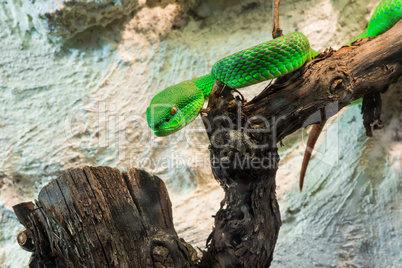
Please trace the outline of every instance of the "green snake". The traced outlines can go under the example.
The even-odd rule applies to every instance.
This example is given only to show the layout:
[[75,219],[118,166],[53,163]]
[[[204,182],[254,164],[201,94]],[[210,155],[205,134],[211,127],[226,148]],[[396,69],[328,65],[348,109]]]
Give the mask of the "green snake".
[[[206,75],[171,86],[157,94],[152,100],[147,110],[147,121],[154,134],[158,136],[165,136],[174,133],[187,125],[195,119],[199,113],[211,91],[215,80],[219,80],[231,88],[240,88],[285,75],[290,72],[294,71],[319,54],[312,49],[306,36],[298,32],[294,32],[238,52],[223,58],[213,65],[211,73]],[[373,37],[380,35],[389,29],[402,18],[402,0],[384,0],[379,3],[370,19],[367,29],[357,37],[351,41],[348,45],[360,38]]]

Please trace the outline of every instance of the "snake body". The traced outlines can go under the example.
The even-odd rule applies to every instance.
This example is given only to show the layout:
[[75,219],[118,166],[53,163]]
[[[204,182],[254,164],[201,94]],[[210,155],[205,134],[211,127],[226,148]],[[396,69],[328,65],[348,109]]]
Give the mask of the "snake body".
[[310,60],[318,54],[318,53],[311,49],[309,42],[306,36],[298,32],[293,32],[273,40],[268,41],[225,57],[220,60],[213,65],[211,73],[192,80],[188,80],[167,88],[155,96],[152,100],[150,105],[147,109],[147,118],[149,126],[157,136],[165,136],[173,133],[184,127],[195,119],[212,89],[215,80],[218,80],[233,88],[239,88],[251,85],[281,76],[300,68],[305,62]]
[[[211,90],[215,80],[219,80],[228,86],[234,88],[239,88],[258,83],[273,78],[282,76],[299,68],[306,62],[315,57],[318,53],[311,48],[308,39],[302,33],[294,32],[227,56],[215,63],[212,68],[211,73],[195,79],[182,82],[167,88],[156,95],[152,100],[147,110],[147,121],[156,136],[165,136],[174,133],[190,123],[196,118]],[[353,40],[349,44],[359,38],[374,37],[386,31],[402,18],[402,0],[382,0],[376,8],[365,31]]]

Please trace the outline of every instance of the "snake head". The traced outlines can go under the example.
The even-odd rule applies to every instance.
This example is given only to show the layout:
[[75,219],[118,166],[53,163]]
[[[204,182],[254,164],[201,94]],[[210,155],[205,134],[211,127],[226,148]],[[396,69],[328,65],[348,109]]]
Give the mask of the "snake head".
[[156,136],[167,136],[181,129],[193,121],[197,116],[204,103],[204,97],[202,91],[191,81],[185,81],[167,88],[156,95],[155,95],[147,109],[147,121],[149,126]]

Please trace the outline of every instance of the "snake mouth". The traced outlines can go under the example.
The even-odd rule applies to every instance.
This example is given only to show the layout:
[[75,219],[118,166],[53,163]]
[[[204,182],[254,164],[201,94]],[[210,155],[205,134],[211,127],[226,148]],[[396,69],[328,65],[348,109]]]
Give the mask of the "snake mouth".
[[[204,103],[204,97],[202,91],[194,85],[194,83],[188,81],[184,81],[184,86],[178,86],[179,84],[174,87],[170,87],[159,93],[152,100],[150,105],[147,109],[147,122],[154,135],[159,136],[166,136],[174,133],[186,126],[196,118]],[[176,107],[175,108],[172,113],[172,107]]]
[[160,137],[165,136],[167,136],[176,132],[182,128],[183,127],[168,127],[170,128],[159,129],[153,130],[153,134]]
[[[154,129],[152,129],[154,135],[162,137],[163,136],[167,136],[172,134],[180,130],[189,124],[193,121],[194,121],[198,114],[200,109],[203,107],[201,105],[201,108],[194,113],[190,113],[183,117],[175,126],[169,127],[163,127],[163,123],[158,126]],[[173,120],[175,119],[171,120],[169,121],[175,121]],[[169,122],[165,122],[168,123],[169,125]]]
[[167,136],[172,134],[180,130],[192,122],[196,119],[204,103],[204,99],[198,99],[185,106],[185,107],[178,111],[176,115],[168,120],[166,120],[153,128],[151,127],[154,135],[159,136]]

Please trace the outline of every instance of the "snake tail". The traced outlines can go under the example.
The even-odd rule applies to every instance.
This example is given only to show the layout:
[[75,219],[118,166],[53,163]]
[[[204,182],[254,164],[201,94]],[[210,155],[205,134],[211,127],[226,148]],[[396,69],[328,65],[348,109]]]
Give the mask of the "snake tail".
[[[345,45],[349,46],[358,39],[377,36],[387,31],[402,18],[402,0],[382,0],[378,5],[374,11],[369,21],[367,28],[359,35],[348,43]],[[300,191],[302,191],[304,179],[308,164],[313,150],[316,142],[324,126],[326,121],[321,122],[323,123],[313,125],[308,141],[304,156],[301,169],[299,183]],[[362,102],[359,100],[351,104]]]
[[310,160],[314,147],[326,123],[326,120],[318,124],[313,124],[313,125],[308,138],[307,144],[303,158],[303,160],[300,174],[299,183],[300,192],[302,191],[304,182],[304,178],[307,170],[308,164]]

